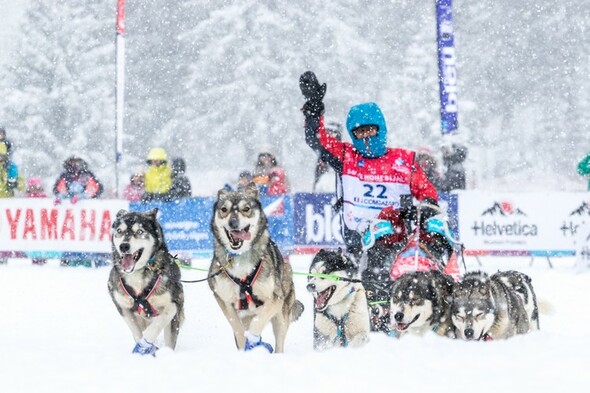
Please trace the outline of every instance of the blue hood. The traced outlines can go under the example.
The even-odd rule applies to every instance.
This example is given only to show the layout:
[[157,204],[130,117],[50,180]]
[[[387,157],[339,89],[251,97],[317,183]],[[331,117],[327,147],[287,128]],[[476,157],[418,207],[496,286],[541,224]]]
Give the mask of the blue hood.
[[[381,157],[386,153],[387,141],[387,128],[383,114],[377,104],[370,102],[356,105],[350,108],[347,118],[346,126],[354,145],[355,149],[361,153],[364,157],[373,158]],[[374,125],[378,126],[378,130],[377,135],[369,138],[361,139],[357,139],[352,132],[354,128],[365,125]],[[368,139],[368,147],[365,141],[365,139]]]

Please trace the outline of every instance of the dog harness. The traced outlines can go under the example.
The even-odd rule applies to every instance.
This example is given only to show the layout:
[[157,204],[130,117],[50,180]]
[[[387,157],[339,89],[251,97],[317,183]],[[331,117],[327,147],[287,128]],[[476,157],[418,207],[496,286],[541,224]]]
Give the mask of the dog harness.
[[[342,347],[348,347],[348,340],[346,334],[346,323],[349,316],[349,312],[343,315],[343,317],[339,319],[335,317],[326,310],[325,309],[322,313],[324,316],[334,323],[337,328],[336,336],[333,341],[333,343],[338,343]],[[343,300],[357,291],[352,287],[348,294],[345,296]]]
[[348,340],[346,334],[346,322],[349,316],[349,313],[344,314],[343,318],[338,319],[326,311],[322,312],[322,314],[336,325],[337,329],[336,337],[334,338],[333,343],[338,343],[342,347],[348,347]]
[[161,275],[154,275],[149,283],[146,287],[141,293],[137,295],[133,296],[134,290],[124,282],[120,276],[119,281],[122,290],[130,297],[134,300],[134,304],[132,308],[137,311],[137,313],[141,315],[142,313],[148,318],[159,315],[156,309],[149,303],[148,299],[154,292],[159,284],[161,279]]
[[237,310],[248,310],[248,303],[253,303],[256,308],[264,304],[264,302],[257,298],[253,293],[252,286],[256,280],[261,270],[262,262],[262,258],[255,267],[251,274],[242,279],[236,278],[229,274],[225,268],[223,270],[229,279],[239,286],[239,296],[240,298],[237,305]]

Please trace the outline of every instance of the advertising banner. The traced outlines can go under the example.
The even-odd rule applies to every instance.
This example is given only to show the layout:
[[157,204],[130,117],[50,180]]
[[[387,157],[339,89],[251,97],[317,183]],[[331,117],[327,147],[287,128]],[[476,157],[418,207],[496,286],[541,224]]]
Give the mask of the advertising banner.
[[590,195],[586,193],[528,193],[524,194],[492,193],[470,191],[458,193],[458,213],[461,238],[469,254],[512,254],[553,256],[562,255],[574,255],[577,232],[580,227],[590,220]]
[[[156,202],[150,203],[132,203],[129,208],[133,211],[144,212],[155,208],[159,209],[158,217],[163,228],[166,241],[170,252],[180,258],[210,258],[213,254],[213,239],[210,228],[214,203],[216,199],[212,197],[191,198],[167,203]],[[292,200],[290,196],[278,196],[276,197],[261,197],[260,200],[267,218],[270,233],[273,240],[284,254],[290,253],[293,248],[292,234],[293,228]]]
[[454,33],[452,15],[452,0],[436,0],[437,30],[438,65],[439,73],[440,107],[441,121],[441,131],[443,135],[456,133],[458,127],[458,107],[457,84],[456,56],[454,44]]
[[112,222],[120,209],[128,209],[128,202],[119,200],[81,200],[76,205],[66,201],[55,207],[52,199],[7,199],[2,200],[0,210],[0,252],[34,252],[46,255],[59,255],[63,252],[111,253],[110,239]]

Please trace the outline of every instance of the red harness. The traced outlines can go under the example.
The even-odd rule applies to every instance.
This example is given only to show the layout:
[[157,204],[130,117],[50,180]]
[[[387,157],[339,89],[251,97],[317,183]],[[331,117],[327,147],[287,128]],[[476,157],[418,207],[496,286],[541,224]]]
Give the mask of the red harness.
[[156,309],[150,304],[148,300],[154,292],[159,284],[161,279],[161,274],[153,277],[151,281],[141,293],[134,296],[132,293],[136,292],[130,287],[123,282],[122,277],[119,278],[119,283],[121,288],[123,292],[134,300],[134,304],[132,308],[139,314],[145,315],[145,317],[149,318],[160,315],[159,314]]
[[226,276],[237,285],[239,286],[239,296],[240,298],[237,303],[237,310],[246,310],[249,308],[249,304],[254,304],[255,307],[258,307],[264,304],[264,302],[257,298],[253,293],[252,286],[256,280],[261,270],[262,260],[260,260],[256,266],[253,272],[244,278],[239,279],[232,276],[224,269]]

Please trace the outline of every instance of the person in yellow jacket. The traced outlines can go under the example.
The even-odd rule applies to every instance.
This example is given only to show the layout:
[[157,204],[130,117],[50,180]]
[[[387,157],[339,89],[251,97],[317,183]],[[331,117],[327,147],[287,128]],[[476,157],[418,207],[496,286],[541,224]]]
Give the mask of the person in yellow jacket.
[[144,175],[144,194],[142,200],[147,202],[152,201],[169,201],[169,192],[172,186],[172,169],[168,162],[168,157],[166,151],[160,147],[154,147],[149,150],[147,157],[147,163],[149,166]]

